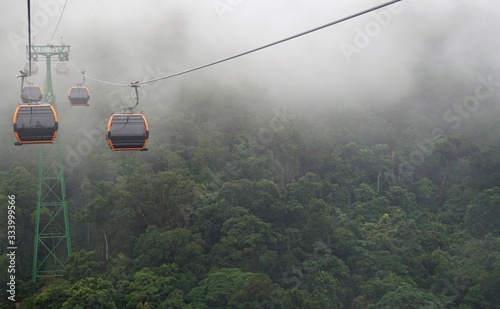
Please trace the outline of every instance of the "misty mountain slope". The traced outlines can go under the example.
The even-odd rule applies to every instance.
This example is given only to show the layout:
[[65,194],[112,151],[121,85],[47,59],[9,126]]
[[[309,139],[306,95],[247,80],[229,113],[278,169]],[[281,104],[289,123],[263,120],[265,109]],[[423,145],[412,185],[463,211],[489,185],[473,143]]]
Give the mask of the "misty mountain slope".
[[[145,114],[150,124],[149,152],[111,152],[104,136],[109,115],[135,103],[135,92],[127,84],[168,75],[232,55],[348,15],[382,2],[314,1],[310,2],[220,1],[199,3],[180,1],[111,1],[69,2],[58,33],[72,48],[71,61],[90,76],[86,83],[91,90],[91,107],[78,109],[66,104],[67,89],[83,78],[74,67],[69,75],[53,77],[60,123],[60,135],[73,251],[67,262],[64,277],[33,283],[31,275],[39,147],[13,147],[12,112],[19,99],[16,71],[24,62],[24,43],[12,44],[12,34],[24,34],[23,3],[5,3],[0,50],[7,60],[0,87],[4,96],[0,160],[0,207],[7,211],[8,195],[16,194],[16,232],[21,245],[17,252],[17,295],[24,308],[71,308],[95,306],[115,308],[493,308],[499,304],[500,239],[498,203],[500,199],[499,179],[498,70],[498,3],[491,0],[465,1],[403,1],[398,9],[371,14],[224,64],[142,86],[138,110]],[[44,24],[38,19],[37,43],[49,39],[58,20],[56,11]],[[60,14],[62,1],[33,2],[35,14],[48,14],[47,3]],[[7,220],[0,221],[0,244],[7,249]],[[7,290],[0,293],[0,308],[8,308]],[[32,81],[44,85],[44,65]],[[357,51],[347,57],[341,47],[348,43]],[[0,264],[7,269],[9,258],[3,253]],[[8,282],[7,272],[0,272],[1,282]]]

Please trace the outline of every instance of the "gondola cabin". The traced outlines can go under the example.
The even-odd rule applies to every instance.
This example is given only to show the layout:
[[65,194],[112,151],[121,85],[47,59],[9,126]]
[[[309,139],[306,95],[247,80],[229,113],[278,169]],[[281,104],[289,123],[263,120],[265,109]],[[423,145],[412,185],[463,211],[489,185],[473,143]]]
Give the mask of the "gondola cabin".
[[143,151],[147,150],[146,146],[149,138],[149,128],[145,116],[142,114],[131,114],[123,113],[121,114],[112,114],[109,120],[107,130],[107,137],[108,143],[112,151],[132,151],[136,150]]
[[43,94],[42,90],[40,86],[33,85],[29,85],[27,86],[23,86],[21,92],[21,103],[26,104],[40,102],[43,100]]
[[24,70],[25,72],[30,74],[31,75],[37,75],[39,67],[37,62],[32,61],[31,64],[31,73],[30,70],[30,62],[26,62],[24,68]]
[[90,94],[89,89],[86,87],[71,87],[68,94],[68,99],[71,106],[89,106]]
[[28,144],[53,143],[56,137],[58,128],[58,122],[57,113],[51,104],[32,104],[30,105],[19,105],[16,109],[14,114],[13,123],[14,134],[17,140],[18,145]]
[[55,70],[57,74],[66,75],[68,74],[70,68],[66,62],[58,62],[55,66]]

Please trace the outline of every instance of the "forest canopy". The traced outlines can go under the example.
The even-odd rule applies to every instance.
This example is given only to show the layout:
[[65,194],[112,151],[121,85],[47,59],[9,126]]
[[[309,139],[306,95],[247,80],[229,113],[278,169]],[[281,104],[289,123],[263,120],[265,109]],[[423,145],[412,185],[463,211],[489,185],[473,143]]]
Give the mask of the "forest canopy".
[[[65,103],[68,84],[75,78],[54,76],[54,90],[58,95],[59,131],[72,250],[61,276],[33,281],[32,272],[37,199],[41,191],[39,186],[38,145],[13,146],[11,112],[2,125],[0,161],[0,209],[7,215],[10,196],[15,195],[17,240],[20,245],[16,255],[17,297],[23,308],[182,308],[186,309],[231,308],[314,308],[458,308],[462,309],[497,308],[500,303],[500,107],[497,103],[500,84],[495,52],[500,45],[498,38],[478,31],[498,29],[498,12],[467,2],[449,5],[454,18],[440,19],[443,3],[431,14],[408,0],[403,13],[392,15],[391,24],[349,63],[339,55],[339,42],[351,40],[370,22],[365,19],[329,37],[306,37],[303,48],[295,41],[283,48],[217,69],[211,69],[139,88],[141,112],[148,118],[150,133],[147,152],[111,152],[106,141],[106,123],[111,113],[135,100],[134,92],[91,81],[91,106],[74,108]],[[145,21],[151,31],[146,35],[136,28],[124,31],[115,24],[101,24],[103,33],[117,34],[112,41],[91,27],[81,30],[89,45],[75,44],[75,62],[91,64],[88,69],[104,79],[133,78],[140,71],[147,80],[225,50],[241,46],[242,37],[255,44],[255,37],[243,33],[233,42],[227,38],[245,19],[243,4],[237,10],[243,14],[199,39],[195,34],[210,18],[195,18],[182,8],[164,17],[161,10],[148,11],[154,17]],[[0,220],[0,269],[8,269],[7,220]],[[8,83],[0,85],[8,99],[17,102],[19,89]],[[14,308],[5,289],[0,292],[0,309]],[[225,41],[200,51],[200,45],[217,36]],[[8,272],[0,271],[0,282],[9,282]],[[335,49],[332,58],[318,56]],[[254,29],[269,26],[266,20]],[[138,37],[145,47],[135,44]]]
[[[70,308],[99,305],[105,308],[254,308],[272,306],[283,308],[397,308],[405,304],[406,308],[436,307],[493,308],[499,301],[498,281],[500,244],[498,227],[500,192],[495,174],[498,140],[491,140],[483,131],[495,125],[499,109],[491,105],[480,119],[471,118],[462,130],[436,137],[421,163],[413,160],[411,174],[400,168],[405,156],[419,148],[415,140],[428,138],[429,128],[440,126],[440,120],[420,112],[410,100],[402,100],[406,117],[397,108],[375,109],[365,106],[347,108],[331,106],[318,113],[308,113],[295,106],[285,108],[269,100],[263,90],[253,87],[210,87],[212,94],[202,84],[182,88],[182,99],[172,106],[168,116],[153,122],[155,133],[148,153],[110,154],[107,149],[96,149],[67,175],[73,253],[67,261],[65,275],[58,280],[44,282],[43,291],[33,296],[29,259],[22,259],[19,266],[24,278],[23,307]],[[22,219],[19,233],[27,245],[33,241],[33,202],[36,198],[36,168],[15,163],[2,174],[1,188],[4,201],[10,192],[15,192]],[[262,139],[262,128],[271,128],[274,121],[275,128],[267,139]],[[27,257],[31,253],[30,246],[24,246]],[[277,119],[276,111],[288,116]]]

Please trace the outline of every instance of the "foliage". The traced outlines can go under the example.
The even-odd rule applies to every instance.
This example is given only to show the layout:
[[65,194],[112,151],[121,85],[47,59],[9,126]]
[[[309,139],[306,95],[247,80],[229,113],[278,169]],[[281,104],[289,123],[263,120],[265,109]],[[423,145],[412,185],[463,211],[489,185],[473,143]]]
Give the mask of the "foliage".
[[77,282],[70,287],[67,292],[68,296],[61,308],[66,309],[102,308],[109,309],[115,309],[116,306],[112,300],[113,293],[113,289],[109,281],[104,280],[100,278],[88,277]]
[[[67,178],[73,248],[73,253],[66,262],[65,279],[49,285],[45,280],[35,289],[30,278],[30,260],[34,229],[32,221],[36,197],[36,169],[30,164],[17,164],[0,173],[0,211],[7,212],[7,195],[16,194],[16,230],[24,246],[19,248],[17,270],[25,308],[239,308],[496,308],[500,302],[500,202],[498,141],[480,137],[492,135],[484,128],[496,128],[497,119],[492,116],[483,122],[470,116],[460,131],[449,131],[434,137],[431,128],[443,128],[442,111],[449,108],[449,98],[459,80],[452,74],[423,71],[417,82],[423,93],[412,93],[393,104],[338,102],[320,110],[309,110],[299,106],[283,107],[267,98],[263,90],[249,85],[232,86],[200,82],[178,88],[165,114],[163,107],[151,118],[151,151],[147,153],[116,153],[90,157]],[[0,237],[5,249],[6,222],[0,223]],[[5,270],[9,262],[5,253],[0,260]],[[3,301],[8,295],[4,290],[0,296]]]

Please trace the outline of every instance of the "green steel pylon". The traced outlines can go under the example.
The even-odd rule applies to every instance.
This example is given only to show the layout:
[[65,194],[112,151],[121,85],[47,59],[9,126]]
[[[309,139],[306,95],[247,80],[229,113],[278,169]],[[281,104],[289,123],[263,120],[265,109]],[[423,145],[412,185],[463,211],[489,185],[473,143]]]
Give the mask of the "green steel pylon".
[[[36,214],[32,276],[34,280],[45,277],[63,276],[64,265],[71,252],[70,234],[63,168],[59,138],[56,138],[55,143],[51,145],[41,145],[40,152]],[[49,45],[47,46],[31,46],[32,60],[46,61],[46,83],[44,93],[44,101],[56,107],[56,101],[52,85],[51,62],[53,58],[59,61],[67,61],[70,47],[66,45],[55,46]],[[27,50],[29,55],[29,46]]]

